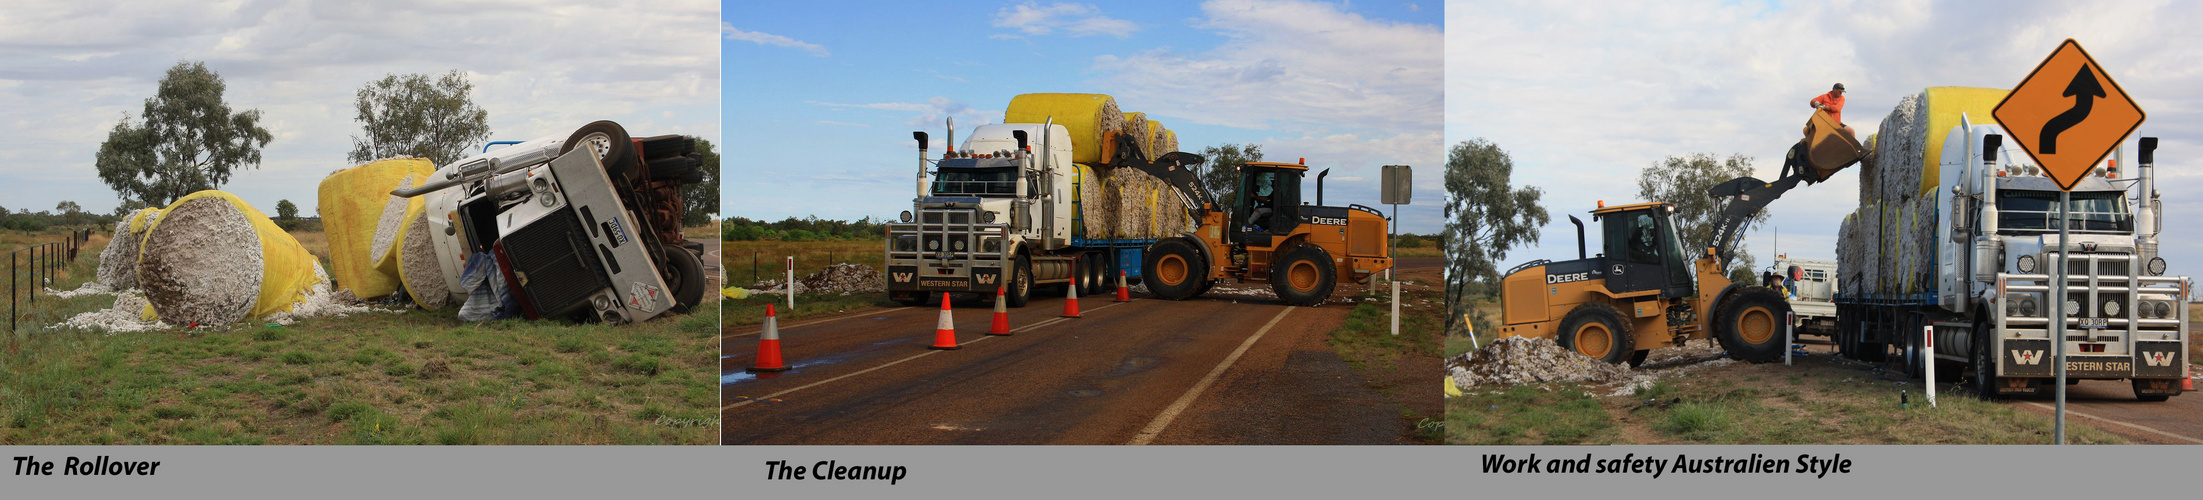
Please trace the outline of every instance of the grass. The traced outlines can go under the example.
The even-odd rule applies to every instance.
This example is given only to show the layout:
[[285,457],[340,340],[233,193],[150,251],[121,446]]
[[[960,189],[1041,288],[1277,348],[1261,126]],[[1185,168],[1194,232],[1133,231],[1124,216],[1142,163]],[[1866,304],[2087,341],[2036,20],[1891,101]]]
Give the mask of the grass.
[[884,271],[884,240],[863,240],[859,241],[822,241],[800,242],[766,241],[724,241],[722,249],[722,264],[729,284],[748,285],[767,279],[779,280],[785,278],[787,257],[795,257],[798,278],[837,263],[847,262],[866,265]]
[[[38,321],[27,322],[10,337],[0,360],[0,444],[707,444],[715,441],[715,426],[666,424],[715,419],[716,308],[623,326],[518,320],[462,324],[449,311],[357,314],[346,318],[313,318],[285,327],[253,322],[226,327],[115,334],[41,328],[61,316],[110,306],[112,296],[97,295],[65,300],[39,300]],[[97,263],[96,250],[80,257],[59,288],[74,289]]]
[[[1442,324],[1442,287],[1417,285],[1402,287],[1399,335],[1391,334],[1391,305],[1387,302],[1357,302],[1348,314],[1341,326],[1327,334],[1326,341],[1349,366],[1394,401],[1404,422],[1410,422],[1407,438],[1435,445],[1444,441],[1443,425],[1434,425],[1442,418],[1428,413],[1439,408],[1420,408],[1400,401],[1428,397],[1427,384],[1416,383],[1427,380],[1427,373],[1400,377],[1400,360],[1409,357],[1434,357],[1439,355]],[[1386,381],[1403,378],[1414,382],[1394,383]],[[1359,291],[1343,289],[1335,293],[1343,295]]]
[[1513,444],[1549,445],[1610,444],[1621,442],[1617,425],[1596,399],[1588,395],[1582,387],[1572,384],[1563,384],[1549,389],[1531,386],[1517,386],[1501,391],[1451,398],[1446,401],[1446,443],[1454,444],[1506,445]]

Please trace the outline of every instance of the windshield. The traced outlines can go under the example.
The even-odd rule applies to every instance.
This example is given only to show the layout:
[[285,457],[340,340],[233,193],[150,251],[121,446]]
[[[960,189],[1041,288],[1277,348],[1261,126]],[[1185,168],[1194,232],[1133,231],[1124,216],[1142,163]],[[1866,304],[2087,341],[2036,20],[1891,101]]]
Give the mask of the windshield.
[[[2058,193],[2047,191],[1998,190],[1998,231],[2004,234],[2027,233],[2057,230]],[[2069,207],[2072,231],[2129,232],[2133,230],[2132,215],[2128,214],[2123,192],[2072,192]]]
[[938,195],[1014,195],[1017,175],[1014,167],[1000,167],[998,168],[945,168],[939,169],[932,187],[932,193]]

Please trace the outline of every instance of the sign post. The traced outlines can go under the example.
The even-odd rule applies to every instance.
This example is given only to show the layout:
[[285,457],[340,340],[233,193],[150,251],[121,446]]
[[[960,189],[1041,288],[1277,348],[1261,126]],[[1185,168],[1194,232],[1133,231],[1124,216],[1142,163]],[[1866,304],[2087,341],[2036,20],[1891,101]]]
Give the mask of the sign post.
[[2055,379],[2055,443],[2065,445],[2066,397],[2067,303],[2074,300],[2067,295],[2071,190],[2147,118],[2144,112],[2077,42],[2067,38],[1997,106],[1991,114],[2021,148],[2060,186],[2056,256],[2048,264],[2056,266],[2052,287],[2056,295],[2048,298]]
[[[1381,203],[1392,205],[1392,216],[1388,226],[1388,249],[1396,250],[1396,239],[1398,226],[1397,207],[1402,204],[1411,204],[1411,167],[1406,165],[1386,165],[1381,168]],[[1389,267],[1386,271],[1386,278],[1389,282],[1393,277]]]

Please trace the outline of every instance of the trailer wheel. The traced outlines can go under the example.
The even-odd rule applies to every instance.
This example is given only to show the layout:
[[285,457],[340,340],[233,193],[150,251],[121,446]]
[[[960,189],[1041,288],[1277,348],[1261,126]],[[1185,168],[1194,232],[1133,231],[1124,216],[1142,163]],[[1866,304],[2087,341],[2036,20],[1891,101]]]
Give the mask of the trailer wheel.
[[1574,308],[1565,316],[1556,339],[1557,343],[1565,349],[1611,364],[1618,364],[1628,361],[1642,351],[1635,350],[1631,324],[1624,320],[1620,312],[1610,305],[1594,302]]
[[1978,397],[1986,401],[1995,401],[2000,399],[1995,364],[1997,360],[1991,345],[1991,333],[1985,325],[1977,322],[1973,333],[1969,351],[1970,363],[1975,372],[1975,389]]
[[1159,298],[1174,300],[1183,300],[1194,297],[1206,289],[1208,265],[1196,250],[1182,239],[1168,239],[1154,243],[1145,253],[1143,260],[1143,274],[1150,293]]
[[1310,307],[1319,305],[1330,296],[1336,283],[1336,274],[1334,264],[1328,254],[1319,245],[1303,244],[1290,251],[1281,259],[1271,262],[1271,284],[1274,292],[1282,300],[1295,306]]
[[1718,341],[1732,358],[1752,362],[1768,362],[1780,357],[1783,350],[1787,348],[1781,334],[1781,319],[1788,311],[1788,305],[1782,295],[1764,287],[1749,287],[1727,302],[1716,315],[1718,322],[1715,326]]
[[1008,307],[1019,308],[1025,307],[1031,298],[1032,286],[1031,268],[1029,257],[1020,254],[1016,259],[1006,294],[1005,301]]
[[668,268],[664,274],[667,286],[671,289],[674,301],[672,311],[678,313],[686,313],[701,301],[707,284],[702,269],[702,263],[696,255],[680,247],[667,247],[664,251]]
[[617,123],[607,120],[599,120],[577,129],[561,146],[560,155],[564,154],[579,146],[586,145],[596,152],[598,159],[609,175],[623,179],[633,179],[631,171],[637,154],[627,132]]

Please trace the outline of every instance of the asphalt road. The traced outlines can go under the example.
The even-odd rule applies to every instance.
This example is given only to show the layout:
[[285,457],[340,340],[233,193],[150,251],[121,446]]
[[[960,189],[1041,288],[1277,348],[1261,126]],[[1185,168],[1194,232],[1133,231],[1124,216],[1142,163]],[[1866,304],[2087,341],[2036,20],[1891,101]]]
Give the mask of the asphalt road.
[[790,371],[764,377],[744,373],[756,358],[756,329],[733,330],[722,336],[722,443],[731,444],[1406,444],[1400,411],[1382,394],[1372,389],[1326,345],[1324,335],[1341,324],[1350,306],[1289,307],[1266,298],[1212,296],[1182,302],[1146,298],[1115,304],[1112,296],[1082,297],[1083,318],[1061,319],[1064,298],[1037,298],[1024,308],[1010,309],[1011,336],[986,336],[992,307],[957,307],[952,314],[961,350],[931,351],[938,308],[898,308],[785,324],[779,331]]

